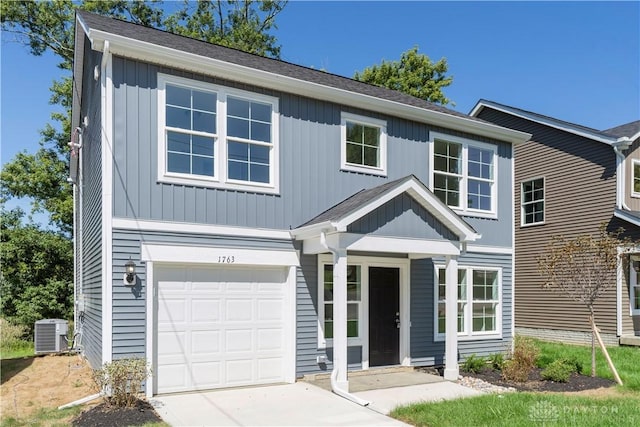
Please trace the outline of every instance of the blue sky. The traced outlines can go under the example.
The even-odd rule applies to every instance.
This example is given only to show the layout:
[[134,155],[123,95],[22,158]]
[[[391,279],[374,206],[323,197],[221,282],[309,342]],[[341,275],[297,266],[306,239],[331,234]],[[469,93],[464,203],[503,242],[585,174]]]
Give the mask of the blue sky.
[[[640,119],[640,2],[323,2],[291,1],[277,19],[278,29],[274,33],[282,47],[281,55],[283,60],[351,77],[354,72],[381,61],[398,59],[402,52],[416,45],[435,61],[443,57],[447,58],[454,83],[444,93],[457,104],[454,109],[467,113],[481,97],[598,129],[605,129]],[[1,159],[3,164],[21,150],[36,151],[40,137],[38,131],[47,121],[54,107],[48,104],[50,83],[60,75],[54,56],[32,57],[24,47],[11,42],[11,37],[3,33],[1,49]]]

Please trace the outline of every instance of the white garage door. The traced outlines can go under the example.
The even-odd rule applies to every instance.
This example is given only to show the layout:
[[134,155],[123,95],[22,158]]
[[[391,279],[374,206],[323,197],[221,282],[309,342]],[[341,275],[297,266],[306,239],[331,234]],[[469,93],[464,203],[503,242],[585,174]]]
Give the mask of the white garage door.
[[219,268],[158,266],[155,271],[157,290],[157,370],[155,374],[158,393],[185,391],[270,383],[284,382],[286,346],[285,315],[288,310],[285,303],[285,269],[243,268]]

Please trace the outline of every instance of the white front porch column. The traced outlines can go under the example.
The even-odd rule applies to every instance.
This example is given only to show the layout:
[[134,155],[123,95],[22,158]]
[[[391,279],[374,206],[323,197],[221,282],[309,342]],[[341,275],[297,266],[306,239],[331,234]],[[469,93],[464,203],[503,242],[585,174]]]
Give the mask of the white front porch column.
[[458,340],[457,338],[458,306],[457,302],[458,298],[458,265],[457,258],[453,257],[446,257],[446,281],[445,288],[446,312],[445,364],[444,379],[452,381],[457,380],[459,375],[458,358]]
[[347,366],[347,253],[346,249],[340,249],[334,252],[333,279],[333,360],[334,368],[338,369],[337,378],[337,386],[343,390],[348,391]]

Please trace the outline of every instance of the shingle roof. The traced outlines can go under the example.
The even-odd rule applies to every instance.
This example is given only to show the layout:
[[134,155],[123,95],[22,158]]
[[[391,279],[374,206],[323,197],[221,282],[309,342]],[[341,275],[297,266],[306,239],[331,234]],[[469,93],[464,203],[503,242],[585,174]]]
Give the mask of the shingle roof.
[[632,137],[640,132],[640,120],[631,122],[603,131],[608,134],[619,138],[622,137]]
[[503,107],[513,111],[520,112],[525,115],[538,118],[542,120],[554,122],[561,126],[569,127],[589,133],[607,138],[614,136],[606,131],[602,131],[566,121],[519,108],[484,99],[480,99],[477,104],[484,103],[489,107],[493,106]]
[[345,217],[386,192],[396,187],[413,178],[417,179],[412,174],[403,178],[386,183],[370,189],[364,189],[354,194],[348,198],[328,209],[299,227],[303,227],[328,221],[336,221]]
[[372,85],[334,74],[294,64],[284,61],[265,57],[167,32],[137,24],[98,15],[79,10],[77,14],[88,29],[93,29],[190,53],[276,74],[347,91],[363,94],[382,99],[451,115],[483,123],[490,123],[485,121],[423,100],[400,92]]

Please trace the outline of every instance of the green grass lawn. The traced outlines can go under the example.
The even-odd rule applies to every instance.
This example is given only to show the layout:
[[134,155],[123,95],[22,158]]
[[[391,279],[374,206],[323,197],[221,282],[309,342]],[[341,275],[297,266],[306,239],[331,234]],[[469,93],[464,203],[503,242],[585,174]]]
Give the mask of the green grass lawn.
[[69,426],[72,419],[82,411],[83,407],[81,406],[67,408],[69,409],[60,410],[53,408],[41,409],[30,417],[17,419],[12,417],[3,417],[0,423],[0,427],[34,427],[45,426],[50,427],[65,426]]
[[396,409],[390,415],[395,418],[416,426],[533,426],[537,425],[558,426],[568,425],[586,427],[612,426],[619,427],[640,425],[640,396],[629,396],[602,399],[543,393],[509,393],[502,395],[489,394],[476,397],[433,403],[416,404]]
[[[609,353],[624,384],[624,387],[617,387],[618,393],[604,393],[604,397],[591,397],[562,394],[540,393],[508,393],[500,395],[492,394],[469,398],[433,403],[415,404],[395,409],[390,415],[407,423],[418,426],[534,426],[538,425],[555,426],[640,426],[640,349],[636,347],[610,347]],[[591,347],[578,346],[538,341],[534,341],[540,350],[538,365],[542,367],[559,358],[576,358],[583,366],[583,371],[587,376],[590,372],[591,360]],[[600,350],[597,350],[597,375],[606,378],[614,378]]]
[[20,345],[15,345],[8,348],[0,348],[0,359],[11,359],[32,356],[34,355],[34,347],[32,342],[23,341]]
[[[610,356],[623,382],[625,390],[640,391],[640,347],[633,347],[621,346],[619,347],[607,347]],[[590,375],[591,369],[591,346],[579,346],[540,341],[535,340],[536,345],[540,350],[540,355],[537,363],[539,367],[544,367],[550,362],[557,359],[565,357],[574,357],[583,364],[583,374]],[[596,375],[603,378],[614,379],[611,371],[600,348],[596,347]]]

